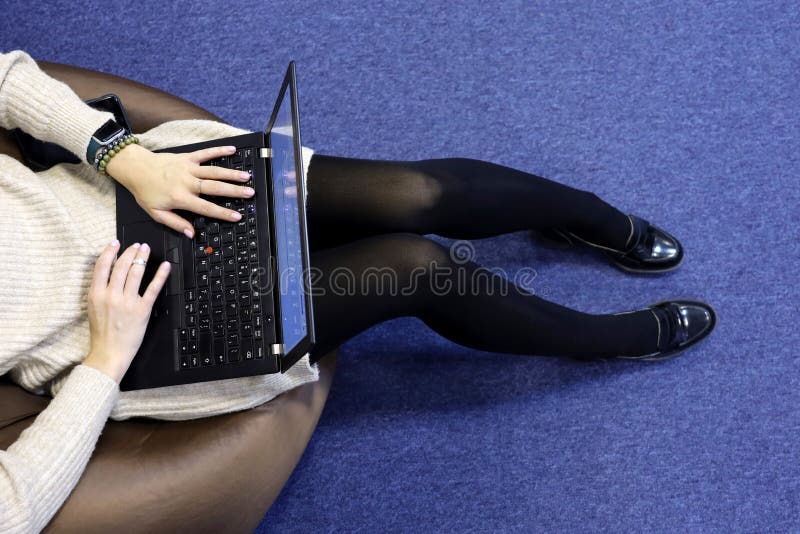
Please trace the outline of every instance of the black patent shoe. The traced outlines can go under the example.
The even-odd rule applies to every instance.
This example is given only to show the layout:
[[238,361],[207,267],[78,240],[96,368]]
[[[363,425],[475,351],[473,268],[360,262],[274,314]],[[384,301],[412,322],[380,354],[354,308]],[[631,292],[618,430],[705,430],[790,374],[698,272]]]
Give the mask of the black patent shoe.
[[659,329],[657,346],[659,351],[650,354],[638,356],[618,356],[616,358],[654,361],[671,358],[692,347],[707,337],[714,330],[716,323],[716,313],[711,305],[702,301],[684,299],[682,300],[662,301],[648,306],[659,321]]
[[566,247],[580,243],[603,251],[617,267],[630,272],[643,273],[661,273],[673,270],[679,266],[684,256],[683,247],[675,237],[645,220],[634,215],[628,215],[632,231],[625,249],[621,251],[586,241],[568,230],[556,227],[536,231],[537,238],[552,246],[561,247]]

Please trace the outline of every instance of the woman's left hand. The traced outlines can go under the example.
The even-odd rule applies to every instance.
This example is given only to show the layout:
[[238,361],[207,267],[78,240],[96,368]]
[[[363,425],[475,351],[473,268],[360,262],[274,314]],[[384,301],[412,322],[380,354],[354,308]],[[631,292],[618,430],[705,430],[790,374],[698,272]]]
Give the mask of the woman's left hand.
[[241,220],[241,216],[237,211],[228,209],[200,197],[199,194],[237,198],[250,198],[254,193],[253,189],[222,181],[247,182],[250,176],[245,172],[213,166],[200,166],[203,162],[235,153],[235,147],[213,147],[189,153],[155,153],[137,144],[130,144],[109,161],[106,172],[130,191],[140,206],[155,220],[191,238],[194,234],[194,229],[188,221],[171,210],[178,209],[188,210],[202,216],[233,221]]

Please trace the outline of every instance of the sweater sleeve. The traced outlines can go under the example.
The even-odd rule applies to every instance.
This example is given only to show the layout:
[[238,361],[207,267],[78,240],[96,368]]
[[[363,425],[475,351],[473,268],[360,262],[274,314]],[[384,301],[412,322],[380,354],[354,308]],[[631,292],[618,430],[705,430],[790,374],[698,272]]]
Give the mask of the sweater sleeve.
[[79,365],[72,371],[59,392],[48,406],[6,451],[0,451],[0,533],[39,532],[45,527],[73,490],[85,468],[110,412],[119,397],[119,387],[115,381],[103,373],[89,366]]
[[113,114],[99,111],[86,104],[65,84],[45,74],[27,53],[19,50],[0,55],[0,126],[7,129],[20,128],[37,139],[55,143],[67,149],[85,162],[86,152],[92,134],[108,120],[113,118]]

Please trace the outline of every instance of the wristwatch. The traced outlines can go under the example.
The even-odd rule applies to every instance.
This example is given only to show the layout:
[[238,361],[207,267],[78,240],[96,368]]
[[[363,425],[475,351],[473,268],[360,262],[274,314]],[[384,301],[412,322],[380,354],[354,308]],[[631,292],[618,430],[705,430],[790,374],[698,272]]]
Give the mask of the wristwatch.
[[112,119],[101,126],[93,135],[88,146],[86,156],[86,160],[91,164],[99,149],[110,145],[116,140],[128,134],[127,130]]

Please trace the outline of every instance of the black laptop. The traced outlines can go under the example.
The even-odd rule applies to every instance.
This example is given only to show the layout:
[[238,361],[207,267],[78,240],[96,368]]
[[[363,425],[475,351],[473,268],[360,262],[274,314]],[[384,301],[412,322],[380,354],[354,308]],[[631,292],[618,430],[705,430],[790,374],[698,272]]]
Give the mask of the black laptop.
[[284,372],[312,349],[315,340],[310,285],[309,258],[305,206],[306,196],[299,129],[295,66],[291,61],[266,131],[160,150],[179,153],[215,146],[237,146],[237,153],[205,163],[250,172],[255,195],[248,199],[202,196],[207,199],[240,212],[243,216],[237,223],[179,212],[196,227],[193,240],[152,220],[124,187],[116,185],[117,233],[123,248],[138,242],[152,246],[144,280],[149,281],[163,260],[173,263],[169,279],[155,303],[142,344],[122,382],[122,391]]

